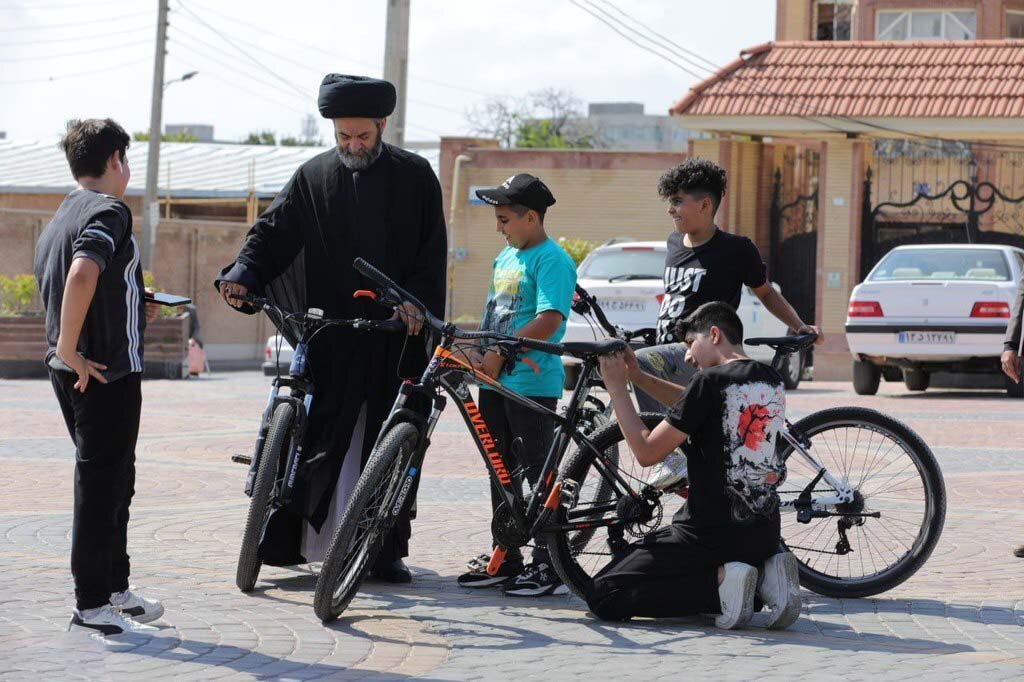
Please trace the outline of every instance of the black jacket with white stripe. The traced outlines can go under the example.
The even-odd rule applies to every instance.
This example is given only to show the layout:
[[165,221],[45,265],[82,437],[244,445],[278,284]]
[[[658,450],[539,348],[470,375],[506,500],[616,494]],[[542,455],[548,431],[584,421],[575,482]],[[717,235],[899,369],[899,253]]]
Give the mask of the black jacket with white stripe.
[[60,328],[60,313],[67,276],[74,258],[87,257],[100,265],[100,277],[78,341],[78,351],[86,357],[107,366],[103,374],[107,381],[114,381],[130,373],[143,371],[143,333],[145,326],[142,272],[138,247],[132,233],[132,218],[129,208],[115,197],[79,188],[68,195],[39,237],[36,247],[34,269],[46,315],[46,333],[48,345],[45,361],[52,369],[71,371],[55,355]]

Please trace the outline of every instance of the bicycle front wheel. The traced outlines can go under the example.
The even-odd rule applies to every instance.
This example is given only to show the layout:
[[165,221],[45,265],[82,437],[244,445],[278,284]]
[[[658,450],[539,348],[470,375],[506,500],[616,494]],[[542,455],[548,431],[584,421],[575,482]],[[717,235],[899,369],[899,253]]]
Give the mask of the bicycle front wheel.
[[[865,597],[889,590],[908,579],[924,564],[936,546],[944,525],[946,501],[944,483],[937,461],[925,443],[909,426],[869,408],[841,407],[810,414],[793,426],[811,441],[809,453],[834,477],[854,490],[853,502],[822,507],[829,515],[800,524],[792,507],[782,508],[782,535],[785,546],[798,558],[801,584],[814,592],[831,597]],[[782,451],[787,465],[787,480],[779,487],[780,500],[792,503],[819,472],[787,443]],[[815,486],[811,498],[822,498],[836,493],[822,478]]]
[[259,545],[271,508],[271,499],[281,463],[285,461],[290,445],[295,413],[294,406],[289,403],[281,403],[274,411],[261,454],[256,477],[253,485],[247,517],[241,543],[236,571],[236,585],[243,593],[252,591],[258,578],[262,563],[259,557]]
[[324,560],[314,594],[314,609],[317,616],[325,623],[338,618],[348,606],[380,551],[381,545],[403,508],[410,503],[409,490],[417,472],[411,470],[406,477],[402,475],[416,451],[420,437],[418,429],[412,423],[402,422],[391,428],[374,450],[355,487]]

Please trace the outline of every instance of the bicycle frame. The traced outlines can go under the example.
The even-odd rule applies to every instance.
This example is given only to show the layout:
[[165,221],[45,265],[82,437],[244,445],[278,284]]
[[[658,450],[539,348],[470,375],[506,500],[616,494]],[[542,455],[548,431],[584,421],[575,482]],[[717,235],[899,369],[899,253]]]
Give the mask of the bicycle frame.
[[[377,439],[377,445],[391,427],[410,413],[405,408],[408,399],[415,394],[428,395],[432,401],[432,409],[421,429],[424,436],[417,451],[402,473],[402,479],[411,480],[410,472],[418,472],[434,428],[447,402],[441,391],[447,394],[455,403],[487,467],[491,484],[507,506],[516,526],[524,537],[534,538],[544,526],[549,514],[559,504],[561,487],[555,477],[571,441],[592,447],[588,438],[577,431],[576,426],[591,387],[589,379],[598,364],[592,359],[585,360],[564,415],[554,412],[511,390],[476,369],[451,349],[457,338],[452,334],[444,334],[419,382],[406,381],[402,386],[390,413]],[[511,470],[504,454],[498,451],[468,387],[469,382],[475,382],[532,411],[551,417],[557,424],[554,438],[545,458],[537,484],[528,500],[523,499],[519,470]],[[602,467],[604,475],[633,497],[640,497],[613,467]],[[401,495],[392,506],[391,514],[396,515],[403,505],[405,495]],[[403,491],[410,486],[402,484]]]

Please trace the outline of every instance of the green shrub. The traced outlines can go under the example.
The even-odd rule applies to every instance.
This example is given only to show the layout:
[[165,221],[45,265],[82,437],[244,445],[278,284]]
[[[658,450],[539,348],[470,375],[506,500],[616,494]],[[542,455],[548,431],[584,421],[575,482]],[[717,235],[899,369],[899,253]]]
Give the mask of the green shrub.
[[41,312],[35,295],[37,290],[35,278],[28,274],[23,274],[12,277],[0,276],[0,315],[20,315],[37,314]]
[[599,246],[599,242],[590,241],[578,238],[571,238],[561,237],[556,241],[567,253],[573,260],[577,267],[590,252]]

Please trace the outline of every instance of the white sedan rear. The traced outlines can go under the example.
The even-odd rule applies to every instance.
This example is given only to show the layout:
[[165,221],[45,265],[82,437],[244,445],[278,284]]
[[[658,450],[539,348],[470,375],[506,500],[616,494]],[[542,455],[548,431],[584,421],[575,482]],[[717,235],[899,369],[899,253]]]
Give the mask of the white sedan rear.
[[1000,354],[1013,300],[1024,263],[1024,250],[1008,246],[971,244],[937,245],[899,246],[886,255],[851,293],[846,324],[846,337],[853,357],[854,387],[859,394],[875,394],[882,374],[889,378],[902,377],[909,390],[927,390],[931,374],[938,371],[965,373],[998,373]]

